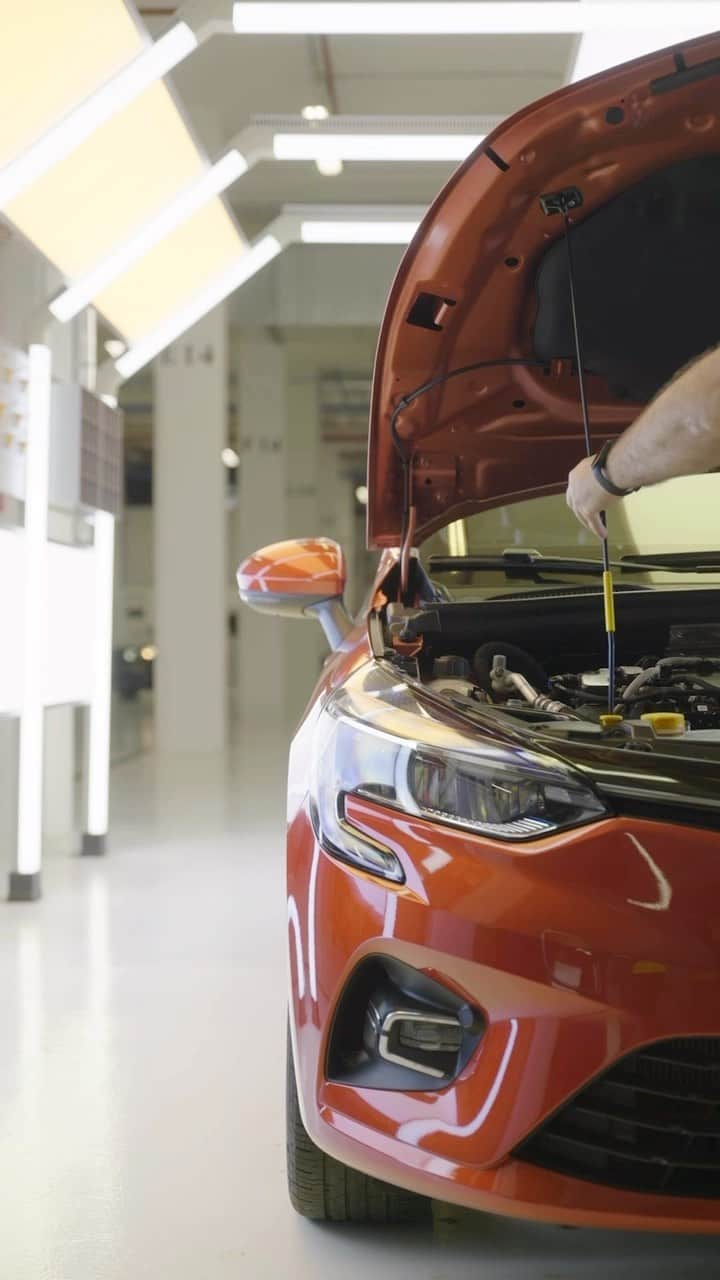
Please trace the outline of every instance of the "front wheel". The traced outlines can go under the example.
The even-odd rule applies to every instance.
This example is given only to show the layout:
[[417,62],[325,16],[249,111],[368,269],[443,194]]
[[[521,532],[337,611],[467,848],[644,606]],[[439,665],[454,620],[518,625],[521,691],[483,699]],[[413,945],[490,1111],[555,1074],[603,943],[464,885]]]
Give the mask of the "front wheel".
[[427,1221],[431,1218],[431,1201],[423,1197],[389,1185],[345,1165],[321,1151],[307,1134],[300,1112],[292,1052],[288,1035],[287,1058],[287,1169],[289,1193],[292,1205],[299,1214],[311,1220],[361,1224],[392,1224]]

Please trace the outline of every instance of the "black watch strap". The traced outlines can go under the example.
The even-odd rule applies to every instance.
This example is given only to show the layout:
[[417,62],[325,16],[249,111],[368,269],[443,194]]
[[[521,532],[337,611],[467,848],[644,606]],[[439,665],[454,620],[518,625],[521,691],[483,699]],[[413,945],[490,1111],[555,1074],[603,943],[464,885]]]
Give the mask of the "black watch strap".
[[607,460],[613,441],[607,441],[596,456],[592,463],[592,471],[597,481],[606,492],[615,497],[624,498],[637,490],[631,489],[623,489],[614,484],[610,479],[605,469]]

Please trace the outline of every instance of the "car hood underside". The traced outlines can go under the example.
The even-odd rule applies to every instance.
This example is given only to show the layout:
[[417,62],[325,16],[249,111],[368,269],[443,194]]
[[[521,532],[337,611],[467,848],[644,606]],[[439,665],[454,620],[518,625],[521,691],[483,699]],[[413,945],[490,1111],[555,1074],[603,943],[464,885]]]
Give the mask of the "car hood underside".
[[[397,545],[405,507],[415,507],[417,541],[449,521],[478,510],[560,490],[585,449],[570,304],[566,234],[571,238],[593,441],[597,446],[624,429],[653,394],[684,364],[720,340],[720,35],[713,35],[642,58],[566,88],[522,110],[498,128],[458,170],[429,211],[406,254],[392,288],[379,340],[371,406],[368,531],[371,546]],[[513,360],[527,363],[454,371],[482,362]],[[412,399],[414,391],[437,378],[439,384]],[[403,457],[410,481],[404,485]]]

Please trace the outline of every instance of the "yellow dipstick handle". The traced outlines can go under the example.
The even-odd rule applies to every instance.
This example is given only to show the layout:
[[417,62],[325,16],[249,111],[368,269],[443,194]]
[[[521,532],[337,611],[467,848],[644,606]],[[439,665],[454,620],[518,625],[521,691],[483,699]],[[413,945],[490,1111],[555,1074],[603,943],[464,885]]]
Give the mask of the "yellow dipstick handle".
[[614,633],[616,629],[615,620],[615,610],[612,572],[608,570],[603,572],[603,587],[605,619],[605,627],[607,632]]
[[599,720],[601,725],[604,730],[610,730],[623,723],[623,716],[619,714],[609,713],[607,714],[600,715]]

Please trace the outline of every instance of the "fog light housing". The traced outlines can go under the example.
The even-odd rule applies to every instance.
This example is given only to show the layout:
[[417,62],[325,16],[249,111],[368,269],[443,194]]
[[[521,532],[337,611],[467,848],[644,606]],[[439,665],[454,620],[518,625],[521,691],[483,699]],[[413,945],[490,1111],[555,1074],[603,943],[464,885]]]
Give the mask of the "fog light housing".
[[456,1016],[416,1012],[408,1010],[398,1010],[386,1013],[380,1028],[378,1050],[380,1057],[387,1061],[418,1070],[432,1077],[441,1078],[453,1073],[458,1054],[462,1046],[463,1029]]
[[360,964],[340,997],[331,1033],[328,1056],[328,1078],[341,1082],[369,1088],[424,1090],[445,1087],[460,1073],[479,1043],[485,1028],[483,1016],[441,983],[395,959],[371,957]]

